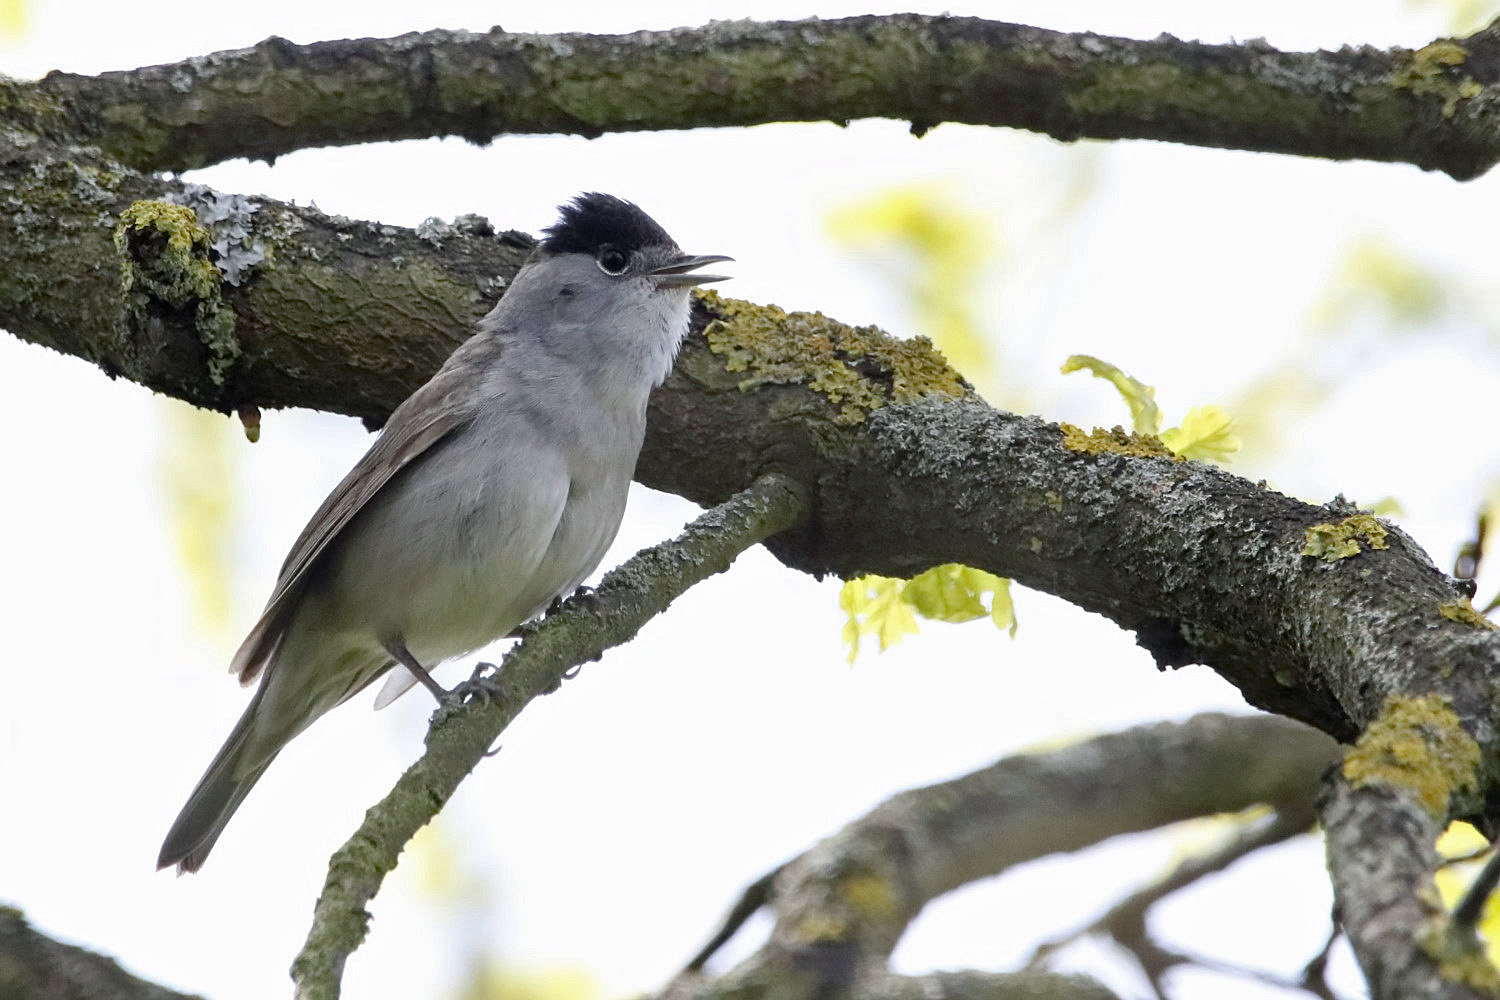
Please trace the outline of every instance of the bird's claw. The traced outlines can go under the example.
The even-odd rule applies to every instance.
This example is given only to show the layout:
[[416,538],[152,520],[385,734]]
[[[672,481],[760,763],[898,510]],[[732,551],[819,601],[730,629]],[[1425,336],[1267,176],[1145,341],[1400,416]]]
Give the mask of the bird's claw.
[[499,672],[495,665],[487,662],[479,662],[468,679],[456,685],[449,692],[449,696],[455,699],[461,704],[479,703],[486,706],[503,699],[504,695],[499,683]]

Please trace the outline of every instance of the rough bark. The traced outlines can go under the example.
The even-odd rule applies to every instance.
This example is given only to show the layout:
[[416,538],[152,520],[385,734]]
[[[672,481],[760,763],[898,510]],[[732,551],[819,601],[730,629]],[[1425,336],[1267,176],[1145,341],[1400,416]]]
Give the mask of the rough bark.
[[[958,779],[901,792],[752,886],[726,927],[664,994],[676,1000],[718,997],[866,995],[866,984],[889,976],[886,961],[910,922],[938,895],[1036,858],[1095,845],[1111,837],[1185,819],[1267,805],[1301,816],[1301,829],[1308,829],[1322,773],[1337,760],[1337,746],[1325,735],[1283,719],[1204,714],[1181,724],[1153,724],[1083,741],[1060,750],[1009,757]],[[770,939],[742,963],[718,976],[702,971],[707,957],[761,905],[771,908],[776,920]],[[1123,774],[1150,774],[1150,782],[1120,780]],[[1025,913],[1027,900],[1015,899],[1016,912]]]
[[[1494,162],[1495,30],[1413,51],[1281,54],[1263,45],[1217,46],[1066,35],[966,19],[899,17],[762,26],[734,25],[615,38],[434,35],[296,48],[280,42],[164,68],[0,87],[0,324],[20,337],[91,360],[106,372],[214,409],[303,404],[378,420],[432,372],[501,290],[531,243],[474,219],[410,230],[338,219],[267,200],[218,195],[138,172],[313,145],[454,131],[477,139],[513,130],[594,131],[874,115],[1019,125],[1062,135],[1134,136],[1328,156],[1405,160],[1467,178]],[[770,473],[800,484],[810,511],[802,526],[771,541],[785,564],[814,574],[907,573],[960,560],[1064,597],[1131,630],[1164,668],[1197,661],[1218,670],[1255,703],[1354,741],[1323,810],[1343,920],[1378,997],[1497,992],[1494,969],[1453,937],[1425,894],[1433,871],[1430,838],[1449,816],[1485,816],[1500,790],[1499,634],[1406,535],[1339,502],[1313,507],[1204,465],[1174,461],[1153,440],[1083,432],[989,409],[923,344],[709,295],[675,373],[655,399],[638,479],[712,505]],[[335,115],[316,95],[369,87],[372,102]],[[640,101],[662,58],[695,81],[691,100],[670,73]]]
[[249,49],[93,77],[57,74],[13,90],[9,101],[27,115],[27,128],[94,144],[141,170],[183,170],[238,156],[268,159],[305,147],[452,134],[482,143],[509,132],[581,134],[881,117],[907,120],[917,134],[944,122],[1026,128],[1061,138],[1139,138],[1332,158],[1408,162],[1464,179],[1484,173],[1500,154],[1494,85],[1500,77],[1500,40],[1489,31],[1412,50],[1346,46],[1338,51],[1281,52],[1260,41],[1215,46],[1163,36],[1148,41],[1045,29],[965,17],[897,14],[771,23],[740,21],[627,35],[474,33],[445,31],[299,45],[275,37]]
[[52,939],[32,928],[17,909],[0,906],[0,995],[9,1000],[93,1000],[98,997],[113,1000],[199,1000],[194,996],[180,993],[138,978],[125,971],[112,958]]
[[530,625],[470,706],[451,700],[438,709],[423,756],[406,771],[386,798],[369,810],[360,828],[332,858],[308,937],[292,968],[298,1000],[332,1000],[338,996],[345,959],[363,942],[369,918],[366,908],[411,837],[436,815],[463,779],[481,761],[505,727],[534,698],[555,689],[583,663],[597,660],[606,650],[632,639],[643,625],[694,584],[725,570],[742,551],[797,523],[806,513],[805,497],[794,482],[770,474],[694,521],[680,537],[643,551],[604,577],[596,591],[573,598],[539,624]]

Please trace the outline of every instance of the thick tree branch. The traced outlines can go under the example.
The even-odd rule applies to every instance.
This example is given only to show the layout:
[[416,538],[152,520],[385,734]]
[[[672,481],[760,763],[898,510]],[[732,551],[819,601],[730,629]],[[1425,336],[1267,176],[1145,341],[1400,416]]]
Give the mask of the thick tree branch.
[[30,926],[20,911],[0,905],[0,996],[10,1000],[74,1000],[100,998],[115,1000],[195,1000],[199,999],[138,978],[125,971],[111,958],[49,938]]
[[[438,367],[495,301],[532,248],[531,236],[494,230],[477,217],[421,230],[352,221],[266,198],[242,198],[133,172],[87,148],[35,140],[0,146],[0,325],[26,340],[89,360],[105,371],[189,402],[229,412],[240,406],[304,406],[325,395],[329,408],[377,422]],[[197,211],[198,220],[161,205],[130,207],[142,200],[174,200]],[[201,304],[207,297],[230,324],[205,324]],[[226,283],[193,281],[194,273],[218,267]]]
[[[1068,944],[1088,935],[1105,934],[1132,955],[1160,998],[1168,997],[1164,976],[1172,968],[1195,960],[1183,954],[1165,948],[1149,933],[1148,911],[1163,899],[1201,879],[1224,870],[1254,852],[1308,832],[1314,822],[1315,802],[1311,796],[1299,801],[1285,801],[1277,805],[1273,813],[1236,831],[1228,841],[1209,851],[1183,859],[1173,870],[1112,905],[1107,911],[1082,928],[1037,946],[1029,965],[1039,964]],[[1335,748],[1330,740],[1319,773],[1336,760]]]
[[[1154,456],[1130,442],[1068,440],[1055,425],[996,412],[970,396],[958,378],[924,347],[828,321],[711,297],[668,383],[654,398],[638,479],[705,504],[719,502],[769,468],[784,471],[815,489],[815,523],[773,547],[786,563],[812,573],[909,575],[942,562],[966,562],[1066,598],[1135,632],[1163,666],[1207,662],[1241,688],[1254,704],[1303,719],[1343,739],[1355,737],[1391,694],[1440,694],[1475,725],[1486,775],[1497,755],[1490,675],[1500,661],[1500,637],[1465,610],[1463,593],[1402,533],[1370,521],[1384,549],[1354,540],[1347,559],[1305,555],[1310,531],[1351,531],[1353,509],[1305,505],[1213,468]],[[164,302],[139,283],[122,291],[121,272],[171,270],[169,233],[140,222],[117,249],[113,236],[132,197],[183,192],[113,165],[36,142],[0,161],[0,195],[37,200],[52,209],[0,214],[0,322],[17,334],[84,357],[153,388],[214,407],[301,405],[355,413],[375,422],[434,371],[515,268],[527,238],[450,229],[423,236],[397,227],[362,225],[263,200],[245,203],[252,232],[269,250],[223,291],[222,308],[233,312],[235,341],[227,351],[206,344],[193,305]],[[1470,795],[1464,809],[1480,812],[1480,798]]]
[[885,117],[910,121],[917,132],[944,122],[1020,127],[1068,140],[1084,137],[1158,139],[1206,146],[1411,163],[1464,179],[1480,175],[1500,157],[1496,83],[1500,78],[1500,39],[1487,31],[1459,41],[1442,40],[1421,50],[1357,48],[1305,53],[1281,52],[1262,42],[1213,46],[1162,36],[1150,41],[1056,31],[973,18],[897,14],[789,22],[716,22],[705,27],[623,35],[474,33],[445,31],[299,45],[274,37],[251,49],[218,53],[173,64],[87,77],[56,73],[35,84],[11,83],[6,106],[22,126],[64,141],[90,143],[139,170],[181,170],[240,156],[269,159],[305,147],[454,134],[480,143],[511,132],[577,134]]
[[[1443,907],[1433,879],[1440,863],[1434,845],[1446,822],[1446,811],[1409,784],[1366,781],[1356,763],[1360,759],[1356,750],[1333,781],[1321,807],[1330,875],[1333,881],[1339,916],[1375,998],[1437,997],[1472,1000],[1500,995],[1500,975],[1469,926],[1456,923]],[[1380,751],[1385,766],[1405,767],[1403,748],[1389,746]],[[1408,728],[1400,737],[1403,742],[1415,736]]]
[[888,974],[884,963],[909,924],[930,900],[960,886],[1045,855],[1081,849],[1120,834],[1155,828],[1179,820],[1270,804],[1309,821],[1322,774],[1338,758],[1334,741],[1310,728],[1278,718],[1204,714],[1182,724],[1155,724],[1091,739],[1058,751],[1006,758],[965,777],[901,793],[778,870],[765,897],[777,916],[770,940],[759,951],[722,977],[705,979],[700,955],[668,993],[672,996],[757,995],[765,984],[775,983],[781,996],[864,995],[864,979]]
[[[1407,536],[1340,503],[1314,508],[1206,466],[1172,461],[1151,440],[1093,436],[988,409],[927,347],[826,320],[707,297],[673,378],[655,397],[638,479],[707,504],[718,502],[770,471],[807,486],[812,518],[770,545],[786,564],[813,573],[907,575],[941,562],[963,561],[1058,595],[1131,629],[1163,667],[1205,662],[1238,686],[1252,703],[1305,720],[1344,740],[1362,736],[1325,815],[1343,919],[1379,997],[1399,997],[1408,982],[1462,989],[1493,969],[1432,958],[1431,909],[1419,894],[1432,862],[1417,846],[1449,815],[1483,816],[1500,792],[1500,635],[1468,606],[1464,587],[1441,574]],[[0,155],[0,326],[153,388],[210,407],[309,405],[378,419],[432,372],[494,298],[530,242],[474,221],[417,232],[334,219],[270,201],[225,198],[142,175],[88,146],[117,126],[87,122],[84,90],[61,97],[41,85],[6,84]],[[1244,117],[1267,100],[1266,120],[1288,123],[1257,148],[1294,148],[1288,137],[1321,136],[1300,152],[1404,158],[1466,177],[1490,163],[1495,32],[1487,30],[1459,47],[1439,43],[1414,54],[1349,51],[1321,56],[1332,92],[1278,105],[1255,74],[1225,76],[1221,55],[1293,87],[1300,74],[1262,47],[1223,48],[1057,36],[1089,83],[1081,90],[1049,91],[1020,71],[983,76],[991,46],[950,39],[938,47],[944,72],[1021,124],[1108,135],[1109,122],[1149,122],[1156,137],[1235,144],[1206,126],[1221,119],[1245,133]],[[936,86],[897,59],[900,88]],[[177,141],[215,123],[190,121],[154,139]],[[1377,862],[1401,878],[1383,886],[1359,875]],[[130,161],[160,164],[128,142],[111,147]],[[863,76],[843,80],[858,101],[871,101]],[[896,36],[904,45],[933,40],[908,24]],[[1003,25],[1005,37],[1048,37]],[[147,201],[169,196],[197,211]]]
[[806,511],[804,494],[790,481],[771,474],[697,519],[677,538],[641,552],[605,577],[596,592],[574,597],[540,623],[524,628],[522,641],[508,653],[493,681],[499,695],[484,704],[440,708],[428,735],[426,753],[405,772],[385,799],[369,810],[358,832],[333,856],[308,938],[292,969],[299,1000],[330,1000],[338,995],[344,961],[363,940],[369,916],[365,909],[409,839],[439,811],[458,785],[483,758],[500,733],[533,698],[556,688],[572,669],[633,638],[640,628],[691,586],[726,569],[741,552],[801,520]]
[[[1118,995],[1090,976],[1033,970],[1013,972],[984,972],[972,970],[943,970],[920,975],[901,975],[873,970],[858,977],[857,992],[843,994],[865,1000],[1119,1000]],[[809,985],[818,981],[801,970],[764,965],[751,975],[718,977],[680,976],[655,1000],[821,1000],[829,995],[813,992]]]

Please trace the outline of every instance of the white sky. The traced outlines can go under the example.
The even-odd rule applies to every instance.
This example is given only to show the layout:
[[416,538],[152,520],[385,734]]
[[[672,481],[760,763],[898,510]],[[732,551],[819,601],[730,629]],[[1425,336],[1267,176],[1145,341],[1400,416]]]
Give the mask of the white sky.
[[[908,331],[911,321],[883,285],[880,259],[838,248],[825,233],[828,210],[896,183],[932,180],[993,224],[1003,247],[992,282],[973,291],[1003,339],[1010,370],[1046,417],[1112,425],[1125,413],[1103,384],[1055,374],[1067,354],[1096,353],[1154,384],[1168,415],[1228,397],[1307,331],[1307,316],[1353,238],[1371,235],[1448,274],[1467,298],[1415,348],[1366,334],[1359,374],[1320,412],[1286,414],[1287,448],[1273,463],[1240,471],[1310,499],[1399,497],[1407,527],[1445,567],[1500,466],[1495,440],[1494,176],[1464,185],[1402,165],[1338,164],[1145,143],[1063,145],[1027,133],[942,126],[918,142],[897,122],[633,136],[501,139],[485,151],[454,141],[297,153],[269,167],[234,162],[192,175],[224,190],[274,195],[398,224],[479,211],[503,226],[537,230],[572,193],[599,188],[639,200],[687,249],[737,257],[730,294]],[[346,997],[436,996],[478,954],[529,969],[584,968],[607,997],[655,988],[696,948],[741,885],[902,787],[951,776],[1028,745],[1216,708],[1243,710],[1238,694],[1201,667],[1160,675],[1127,634],[1043,595],[1020,592],[1021,635],[1013,641],[985,625],[929,628],[894,651],[845,666],[835,584],[791,574],[757,551],[526,713],[439,820],[470,890],[459,900],[425,892],[422,863],[404,862],[374,905],[374,933],[348,965]],[[0,832],[0,895],[50,933],[114,954],[135,973],[221,1000],[280,995],[331,853],[419,749],[429,705],[416,695],[377,715],[362,697],[292,744],[244,806],[201,875],[178,880],[151,870],[161,836],[247,697],[222,672],[305,517],[369,442],[356,422],[307,412],[267,413],[261,444],[236,446],[235,628],[208,636],[196,624],[164,519],[159,464],[166,402],[69,359],[0,336],[0,429],[14,474],[0,504],[0,602],[7,610],[7,665],[0,677],[0,790],[20,809]],[[743,17],[835,16],[916,6],[553,3],[514,8],[455,0],[390,6],[264,0],[224,15],[195,3],[38,3],[30,36],[0,48],[0,72],[125,68],[254,43],[273,32],[300,42],[440,27],[613,31]],[[1167,863],[1172,844],[1131,842],[1021,871],[934,905],[900,947],[900,968],[1005,967]],[[1281,47],[1421,44],[1446,30],[1438,11],[1376,0],[1207,4],[1081,0],[946,8],[1054,28],[1223,40],[1263,36]],[[1252,862],[1254,877],[1196,890],[1162,914],[1160,928],[1206,951],[1292,974],[1320,945],[1328,908],[1318,846],[1310,840]],[[694,511],[678,499],[638,491],[609,564],[675,531]],[[1275,997],[1260,986],[1193,973],[1178,980],[1182,997]],[[1046,211],[1088,169],[1098,185],[1081,215],[1063,223]],[[1141,996],[1141,985],[1112,965],[1116,988]]]

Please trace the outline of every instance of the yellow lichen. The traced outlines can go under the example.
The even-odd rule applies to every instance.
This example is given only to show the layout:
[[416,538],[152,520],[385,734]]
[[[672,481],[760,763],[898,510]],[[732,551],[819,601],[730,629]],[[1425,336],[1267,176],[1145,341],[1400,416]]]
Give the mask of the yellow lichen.
[[1063,499],[1061,495],[1055,491],[1047,490],[1044,495],[1047,505],[1056,512],[1061,513],[1063,509]]
[[1470,76],[1453,70],[1466,62],[1470,52],[1453,40],[1444,39],[1435,41],[1411,53],[1411,59],[1390,74],[1389,81],[1394,86],[1421,95],[1435,95],[1443,100],[1442,113],[1445,118],[1452,117],[1460,101],[1477,97],[1483,92],[1483,87]]
[[796,935],[803,943],[832,942],[842,940],[847,934],[848,926],[846,922],[836,916],[825,913],[815,913],[803,916],[796,922]]
[[1410,792],[1432,817],[1445,818],[1452,792],[1469,793],[1477,789],[1476,770],[1481,759],[1478,744],[1465,732],[1445,697],[1430,695],[1418,698],[1388,697],[1381,715],[1367,727],[1354,747],[1346,753],[1342,767],[1344,777],[1355,787],[1381,786]]
[[1320,523],[1306,529],[1302,556],[1318,558],[1331,562],[1353,557],[1362,553],[1361,542],[1372,551],[1388,549],[1386,529],[1373,515],[1363,513],[1350,516],[1338,523]]
[[1439,974],[1447,981],[1462,984],[1472,989],[1493,996],[1500,996],[1500,972],[1490,960],[1481,942],[1470,933],[1456,931],[1451,922],[1446,917],[1432,920],[1420,938],[1420,948],[1438,963]]
[[897,911],[896,895],[886,881],[872,874],[862,873],[843,878],[839,888],[844,899],[862,915],[884,919],[892,917]]
[[1438,605],[1438,611],[1442,617],[1449,620],[1491,630],[1500,629],[1499,625],[1487,618],[1476,610],[1468,599]]
[[[151,293],[174,305],[182,305],[192,300],[218,296],[220,275],[209,256],[212,236],[190,208],[162,201],[135,201],[121,213],[113,236],[117,247],[125,253],[131,241],[144,239],[153,232],[164,238],[164,246],[157,248],[141,266],[127,269],[121,276],[126,290],[144,284]],[[134,253],[138,262],[146,254]]]
[[120,256],[122,288],[127,294],[132,293],[136,309],[145,310],[153,299],[176,309],[194,308],[194,329],[209,353],[207,370],[214,384],[223,385],[227,373],[241,352],[235,333],[235,312],[224,306],[221,297],[221,273],[211,256],[212,235],[199,221],[193,209],[164,201],[135,201],[120,214],[114,233],[114,242]]
[[1099,454],[1104,453],[1119,454],[1140,457],[1162,457],[1180,461],[1184,460],[1174,453],[1158,438],[1153,435],[1130,433],[1118,426],[1108,430],[1096,428],[1089,433],[1067,422],[1060,425],[1064,447],[1076,452]]
[[970,387],[925,338],[898,340],[873,327],[850,327],[816,313],[789,313],[775,306],[764,306],[722,297],[709,290],[701,297],[716,317],[704,331],[712,352],[725,359],[726,371],[749,373],[738,385],[745,392],[764,384],[801,384],[822,395],[839,408],[836,422],[855,425],[878,407],[936,396],[958,398],[971,394]]

